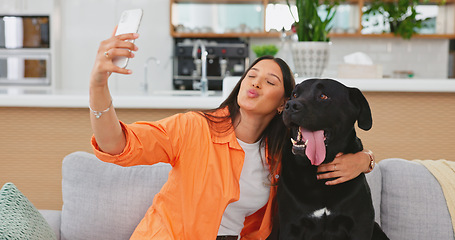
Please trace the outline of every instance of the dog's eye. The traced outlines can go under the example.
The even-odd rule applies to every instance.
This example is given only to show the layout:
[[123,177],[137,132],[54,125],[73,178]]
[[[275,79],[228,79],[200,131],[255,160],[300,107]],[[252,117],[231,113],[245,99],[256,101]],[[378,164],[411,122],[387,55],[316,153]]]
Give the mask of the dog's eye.
[[295,98],[297,98],[298,94],[297,96],[297,93],[293,93],[292,96]]
[[319,98],[323,100],[327,100],[329,97],[328,96],[324,94],[320,94]]

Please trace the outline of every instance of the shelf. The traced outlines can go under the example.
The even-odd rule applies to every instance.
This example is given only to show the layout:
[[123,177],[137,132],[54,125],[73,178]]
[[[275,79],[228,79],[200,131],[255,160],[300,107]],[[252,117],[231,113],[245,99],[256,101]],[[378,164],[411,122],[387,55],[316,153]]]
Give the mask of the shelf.
[[215,0],[217,1],[211,0],[175,0],[172,2],[177,3],[193,3],[214,4],[249,4],[249,3],[253,4],[257,4],[261,3],[261,4],[265,1],[263,0]]
[[[423,0],[420,0],[419,3],[420,4],[443,4],[443,5],[455,3],[455,0],[431,0],[427,1]],[[396,0],[383,0],[381,1],[388,2],[393,2]],[[373,2],[373,0],[366,0],[363,2],[368,3]],[[359,0],[349,0],[352,1],[359,2]]]
[[[244,32],[240,33],[236,32],[226,33],[198,33],[176,32],[171,20],[170,29],[170,35],[175,38],[246,38],[250,37],[255,38],[279,38],[281,33],[279,32],[266,32],[264,28],[262,32],[250,32],[246,33]],[[268,3],[278,3],[287,2],[284,0],[171,0],[171,10],[173,3],[216,3],[239,4],[247,4],[251,3],[258,4],[263,4],[265,9]],[[360,31],[355,33],[330,33],[328,37],[335,38],[401,38],[401,36],[394,35],[393,33],[373,34],[361,34]],[[455,34],[415,34],[410,38],[425,39],[455,39]],[[362,22],[362,14],[361,10],[365,3],[371,2],[374,0],[346,0],[342,3],[357,4],[359,5],[359,21]],[[455,0],[428,0],[428,4],[437,4],[442,2],[446,5],[455,4]],[[382,0],[385,1],[394,1],[392,0]],[[265,21],[265,14],[264,17],[264,23]],[[454,5],[450,7],[455,7]],[[172,10],[171,14],[172,17]]]
[[[174,32],[171,37],[180,38],[240,38],[245,37],[268,38],[280,38],[280,32],[273,32],[251,33],[225,33],[221,34],[213,33],[182,33]],[[329,38],[402,38],[399,36],[397,36],[391,33],[375,34],[348,33],[347,33],[333,33],[329,34]],[[417,34],[413,35],[411,39],[417,38],[418,39],[455,39],[455,34]]]
[[[286,0],[175,0],[172,2],[177,3],[200,3],[209,4],[213,3],[220,4],[245,4],[252,3],[250,4],[267,3],[275,4],[277,3],[286,4]],[[427,2],[423,0],[421,0],[422,4],[450,4],[455,3],[455,0],[430,0]],[[373,2],[373,0],[346,0],[341,3],[341,4],[350,3],[360,3],[361,1],[366,3]],[[385,1],[395,1],[393,0],[382,0]],[[293,2],[292,0],[291,3]]]
[[271,33],[272,32],[251,33],[224,33],[220,34],[214,33],[185,33],[173,32],[171,35],[176,38],[232,38],[253,37],[258,37],[258,38],[262,37],[266,38],[270,37],[274,37],[278,38],[281,34],[279,32],[275,32]]
[[280,32],[270,33],[266,32],[263,26],[261,32],[243,32],[239,33],[235,32],[218,34],[220,33],[198,33],[176,32],[174,26],[172,22],[172,8],[174,4],[179,3],[211,4],[259,4],[263,5],[264,13],[262,14],[263,22],[265,22],[265,9],[270,0],[170,0],[171,8],[170,34],[172,37],[179,38],[224,38],[259,37],[279,37]]
[[[401,36],[397,36],[392,33],[374,34],[364,34],[358,33],[350,34],[346,33],[342,34],[333,33],[329,34],[329,37],[334,38],[401,38]],[[411,39],[417,38],[422,39],[455,39],[455,34],[414,34]]]
[[[428,2],[425,0],[420,0],[421,4],[448,4],[455,3],[455,0],[429,0]],[[340,3],[340,4],[353,3],[358,3],[362,2],[367,3],[373,2],[375,0],[346,0],[341,2]],[[277,4],[278,3],[282,4],[286,4],[286,0],[269,0],[269,3]],[[383,0],[381,1],[388,2],[392,2],[396,0]],[[291,0],[291,4],[296,2]],[[324,1],[320,1],[320,2],[322,5]],[[208,2],[210,2],[210,0],[205,0]],[[187,0],[189,1],[191,0]]]

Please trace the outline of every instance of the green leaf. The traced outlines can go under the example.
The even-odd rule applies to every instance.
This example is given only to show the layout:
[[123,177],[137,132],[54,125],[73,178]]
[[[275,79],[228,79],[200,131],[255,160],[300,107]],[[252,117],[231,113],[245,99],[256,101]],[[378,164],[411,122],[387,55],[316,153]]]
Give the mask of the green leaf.
[[[400,36],[404,39],[410,39],[414,33],[422,27],[422,20],[417,20],[416,17],[420,14],[416,11],[416,7],[419,3],[419,0],[398,0],[391,2],[385,2],[381,0],[375,0],[369,5],[367,5],[367,9],[364,11],[364,15],[370,16],[381,15],[384,17],[384,24],[390,24],[393,33]],[[364,20],[371,23],[372,19],[367,16]],[[429,2],[429,0],[423,0],[423,3]],[[442,3],[447,0],[441,0]]]
[[270,44],[268,45],[258,45],[252,46],[252,49],[255,53],[257,57],[260,57],[268,55],[275,56],[279,49],[275,46],[276,45]]
[[[296,31],[299,41],[329,41],[327,36],[330,31],[330,22],[333,21],[336,11],[336,6],[338,5],[338,1],[325,0],[324,2],[326,9],[326,15],[321,17],[318,13],[319,1],[317,0],[296,0],[295,4],[297,8],[298,15],[298,22],[295,18],[291,11],[291,14],[295,21]],[[286,0],[290,11],[291,10],[291,6],[288,0]]]

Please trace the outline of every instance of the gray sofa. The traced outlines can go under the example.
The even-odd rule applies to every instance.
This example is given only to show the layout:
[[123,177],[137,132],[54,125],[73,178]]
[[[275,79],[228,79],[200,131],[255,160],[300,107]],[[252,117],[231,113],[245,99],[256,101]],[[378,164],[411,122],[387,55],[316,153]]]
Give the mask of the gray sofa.
[[[153,198],[167,179],[170,166],[166,164],[158,164],[151,166],[138,166],[126,168],[100,161],[92,154],[84,152],[74,152],[64,158],[62,170],[62,181],[63,207],[61,211],[39,210],[56,232],[58,239],[82,240],[99,239],[128,239],[148,208],[152,204]],[[452,224],[447,205],[439,183],[425,167],[417,163],[400,159],[385,159],[380,162],[372,173],[366,175],[371,188],[376,214],[376,220],[392,240],[427,240],[432,239],[445,240],[454,239]]]

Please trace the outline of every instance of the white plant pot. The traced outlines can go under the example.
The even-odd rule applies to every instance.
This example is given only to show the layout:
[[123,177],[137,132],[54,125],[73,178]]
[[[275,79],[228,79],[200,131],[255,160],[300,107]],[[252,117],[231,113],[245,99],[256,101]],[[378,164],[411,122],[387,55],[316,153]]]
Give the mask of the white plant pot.
[[298,77],[310,78],[315,77],[320,77],[327,66],[329,58],[329,54],[331,42],[293,42],[292,47],[292,51],[294,66],[294,70]]

